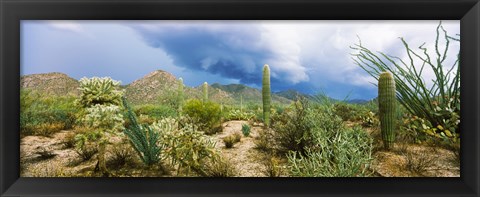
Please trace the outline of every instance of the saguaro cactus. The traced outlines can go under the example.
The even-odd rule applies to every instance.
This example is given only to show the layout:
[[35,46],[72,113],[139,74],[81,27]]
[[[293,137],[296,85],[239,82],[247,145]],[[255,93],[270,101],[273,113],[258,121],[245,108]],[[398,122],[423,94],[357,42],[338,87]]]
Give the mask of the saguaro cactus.
[[208,83],[206,82],[204,82],[203,87],[203,101],[206,102],[208,101]]
[[263,109],[264,123],[265,127],[268,127],[270,122],[269,120],[270,116],[271,93],[270,82],[270,70],[268,65],[266,63],[263,68],[263,74],[262,89]]
[[384,145],[385,149],[389,149],[392,147],[395,140],[395,112],[396,108],[395,85],[394,79],[391,73],[387,72],[384,72],[380,74],[378,82],[378,96],[379,112],[381,128],[382,138]]
[[178,108],[180,112],[182,109],[182,108],[184,101],[184,88],[183,79],[181,78],[179,78],[178,83]]

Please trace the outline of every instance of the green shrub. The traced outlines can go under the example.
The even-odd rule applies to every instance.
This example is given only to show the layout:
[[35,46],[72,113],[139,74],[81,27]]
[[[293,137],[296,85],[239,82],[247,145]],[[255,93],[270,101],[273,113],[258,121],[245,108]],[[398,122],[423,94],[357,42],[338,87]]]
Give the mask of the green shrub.
[[242,124],[242,132],[245,137],[248,137],[250,135],[251,127],[247,124]]
[[177,115],[177,111],[176,109],[166,105],[159,105],[147,104],[143,104],[145,105],[134,106],[133,109],[136,115],[140,116],[141,115],[146,115],[153,118],[158,120],[163,118],[170,117],[176,117]]
[[254,142],[255,144],[255,148],[262,151],[267,152],[271,152],[277,148],[277,144],[278,144],[275,138],[275,133],[272,129],[268,128],[264,128],[261,132],[260,130],[258,137],[257,137]]
[[221,114],[219,105],[210,101],[204,102],[197,99],[191,99],[186,102],[183,108],[183,112],[187,115],[192,118],[195,124],[198,125],[198,129],[205,132],[207,134],[211,134],[216,133],[221,130]]
[[360,177],[369,175],[368,167],[372,159],[372,140],[365,131],[358,127],[350,128],[341,127],[336,130],[325,130],[321,124],[317,124],[314,129],[315,137],[316,142],[314,146],[307,148],[305,155],[290,151],[287,155],[289,165],[288,167],[292,176],[309,177]]
[[21,136],[32,135],[39,135],[48,136],[61,130],[71,129],[76,124],[77,118],[77,112],[79,109],[74,102],[75,98],[70,96],[60,97],[52,97],[47,95],[43,95],[27,90],[22,90],[20,93],[20,126]]
[[225,147],[228,148],[232,148],[235,142],[235,140],[234,136],[230,135],[228,136],[227,136],[223,138],[223,142],[225,143]]
[[297,151],[304,154],[306,147],[312,145],[311,137],[312,123],[311,119],[307,116],[308,112],[309,105],[307,99],[302,99],[294,103],[293,103],[291,107],[286,109],[283,113],[279,114],[274,113],[272,117],[272,128],[275,132],[275,139],[278,143],[280,147],[280,151],[286,152],[291,151]]

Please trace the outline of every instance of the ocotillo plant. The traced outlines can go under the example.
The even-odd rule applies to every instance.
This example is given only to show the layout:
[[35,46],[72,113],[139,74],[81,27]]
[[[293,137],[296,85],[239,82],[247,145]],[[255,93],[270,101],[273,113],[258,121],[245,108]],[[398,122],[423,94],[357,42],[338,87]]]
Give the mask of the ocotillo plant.
[[181,78],[179,78],[178,85],[178,108],[180,112],[182,109],[182,108],[184,101],[184,88],[183,79]]
[[262,91],[263,107],[264,123],[265,127],[268,127],[270,122],[269,123],[270,113],[271,96],[270,79],[270,70],[268,65],[266,63],[263,68],[263,72]]
[[204,82],[203,87],[203,101],[206,102],[208,101],[208,83],[206,82]]
[[387,72],[384,72],[380,74],[378,82],[378,96],[379,112],[381,128],[382,138],[384,145],[385,149],[389,149],[392,147],[395,140],[395,115],[396,105],[395,84],[394,79],[391,73]]

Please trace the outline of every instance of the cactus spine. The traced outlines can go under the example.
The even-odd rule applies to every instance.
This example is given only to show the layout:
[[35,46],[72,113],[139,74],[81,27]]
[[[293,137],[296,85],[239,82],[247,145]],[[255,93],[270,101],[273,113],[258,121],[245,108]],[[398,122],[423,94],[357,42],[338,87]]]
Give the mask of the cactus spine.
[[206,82],[204,82],[203,87],[203,101],[206,102],[208,101],[208,83]]
[[378,82],[378,98],[379,112],[381,128],[382,138],[384,145],[385,149],[389,149],[392,147],[395,140],[395,131],[394,133],[395,125],[395,112],[396,108],[395,85],[394,79],[391,73],[387,72],[384,72],[380,74]]
[[268,127],[270,122],[269,120],[270,116],[271,93],[270,84],[270,70],[268,65],[266,63],[263,68],[263,74],[262,89],[263,109],[264,123],[265,127]]
[[178,106],[179,111],[183,110],[182,109],[182,108],[184,101],[184,88],[183,79],[181,78],[179,78],[178,85],[178,97],[179,101]]

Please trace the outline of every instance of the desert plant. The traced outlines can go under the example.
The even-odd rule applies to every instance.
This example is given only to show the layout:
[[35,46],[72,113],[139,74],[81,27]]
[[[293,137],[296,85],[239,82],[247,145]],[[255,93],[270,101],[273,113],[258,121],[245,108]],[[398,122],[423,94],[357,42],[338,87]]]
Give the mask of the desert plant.
[[242,135],[240,132],[235,132],[231,135],[234,137],[234,142],[237,143],[241,141]]
[[307,148],[305,155],[299,154],[291,150],[287,155],[288,163],[288,167],[292,176],[298,176],[302,177],[306,176],[311,177],[348,177],[369,176],[368,167],[372,159],[372,141],[366,132],[357,127],[351,128],[341,127],[336,130],[326,130],[318,123],[315,128],[315,145]]
[[150,104],[146,104],[142,105],[132,106],[134,113],[139,116],[142,115],[147,115],[152,118],[157,119],[161,119],[167,117],[173,117],[177,116],[177,111],[173,108],[167,105],[157,105]]
[[221,157],[216,161],[211,162],[207,162],[205,172],[204,176],[211,177],[232,177],[237,175],[237,172],[234,165],[229,161]]
[[81,94],[80,98],[75,101],[86,110],[81,122],[92,129],[87,133],[83,134],[79,134],[75,137],[78,140],[76,144],[78,150],[89,141],[93,141],[97,143],[98,149],[98,153],[97,157],[98,161],[98,168],[104,177],[109,175],[106,165],[105,158],[105,150],[108,139],[106,135],[110,134],[114,134],[118,131],[122,130],[124,122],[122,112],[120,108],[123,91],[118,90],[120,82],[107,77],[102,78],[95,77],[91,78],[84,78],[80,79],[80,88]]
[[250,120],[254,118],[255,114],[251,113],[252,112],[247,112],[236,109],[234,109],[229,111],[227,116],[226,119],[229,120]]
[[378,95],[379,111],[379,115],[382,137],[385,149],[389,149],[393,146],[395,139],[395,122],[396,120],[395,115],[396,109],[395,86],[395,82],[391,73],[387,72],[383,72],[380,76],[378,82]]
[[278,165],[280,164],[280,159],[274,156],[270,156],[265,162],[264,160],[265,169],[264,174],[268,177],[279,177],[284,173],[283,170],[282,166]]
[[132,160],[133,156],[133,151],[129,145],[124,143],[119,143],[121,144],[115,144],[110,152],[112,156],[108,162],[109,165],[113,166],[120,167],[125,165]]
[[265,126],[265,127],[269,127],[270,125],[270,118],[271,98],[270,79],[270,70],[268,65],[266,63],[263,68],[262,85],[262,90],[263,110],[263,118]]
[[[397,90],[396,95],[399,101],[409,113],[418,117],[427,120],[434,128],[439,125],[448,130],[452,134],[450,138],[455,139],[459,137],[459,133],[458,126],[460,121],[459,117],[460,107],[460,70],[459,51],[456,55],[452,66],[446,65],[447,55],[450,55],[449,48],[451,41],[459,41],[461,39],[449,36],[440,22],[436,30],[435,50],[436,57],[431,57],[426,48],[422,44],[419,48],[422,52],[417,52],[412,49],[403,38],[400,38],[403,45],[406,50],[408,59],[406,60],[380,52],[374,53],[362,45],[361,41],[351,48],[357,51],[353,56],[354,62],[377,80],[381,72],[388,71],[393,74]],[[422,77],[425,70],[433,71],[434,76],[430,87]],[[444,47],[439,46],[441,38],[444,42]],[[419,66],[416,62],[420,62]]]
[[198,125],[198,129],[205,132],[207,134],[211,134],[216,133],[221,130],[221,119],[220,106],[217,104],[210,101],[206,102],[203,102],[197,99],[191,99],[186,102],[183,108],[183,113],[192,118],[194,123]]
[[183,79],[181,78],[179,78],[178,83],[178,90],[177,94],[179,102],[177,103],[179,103],[178,110],[181,111],[182,111],[182,107],[184,103],[184,88]]
[[34,91],[22,89],[20,92],[20,131],[21,136],[32,135],[36,135],[49,136],[61,130],[71,129],[76,124],[77,118],[77,112],[80,109],[74,104],[75,97],[69,96],[54,97],[49,95],[44,95]]
[[224,136],[223,141],[224,143],[226,148],[232,148],[235,142],[235,139],[233,135],[229,135],[225,137]]
[[126,98],[122,97],[123,104],[127,110],[127,117],[131,123],[129,127],[124,130],[124,132],[129,139],[132,145],[144,164],[148,166],[157,163],[160,159],[161,148],[157,144],[160,139],[160,136],[158,132],[154,132],[150,126],[146,125],[140,125],[137,120],[128,103],[127,102]]
[[208,100],[208,83],[206,82],[204,82],[202,87],[203,89],[202,88],[203,94],[203,102],[207,102]]
[[245,137],[248,137],[250,135],[251,127],[247,124],[242,124],[242,132]]
[[[212,139],[196,129],[195,125],[189,124],[180,125],[180,122],[174,119],[169,118],[165,118],[153,124],[151,127],[155,132],[161,132],[161,138],[160,143],[162,148],[162,158],[170,160],[173,166],[178,166],[177,171],[183,168],[190,172],[192,171],[202,176],[209,176],[207,163],[213,163],[218,161],[219,155],[215,148],[215,144]],[[186,121],[182,121],[183,124]]]
[[263,128],[263,129],[258,135],[254,142],[255,144],[255,148],[262,151],[267,152],[271,152],[275,149],[277,148],[277,143],[275,137],[275,133],[272,129],[268,128]]
[[302,98],[294,103],[281,114],[275,114],[272,118],[272,128],[275,132],[275,140],[279,145],[280,151],[285,152],[292,151],[296,151],[300,153],[304,153],[306,148],[312,144],[312,132],[313,126],[311,117],[308,115],[309,105],[308,100]]

